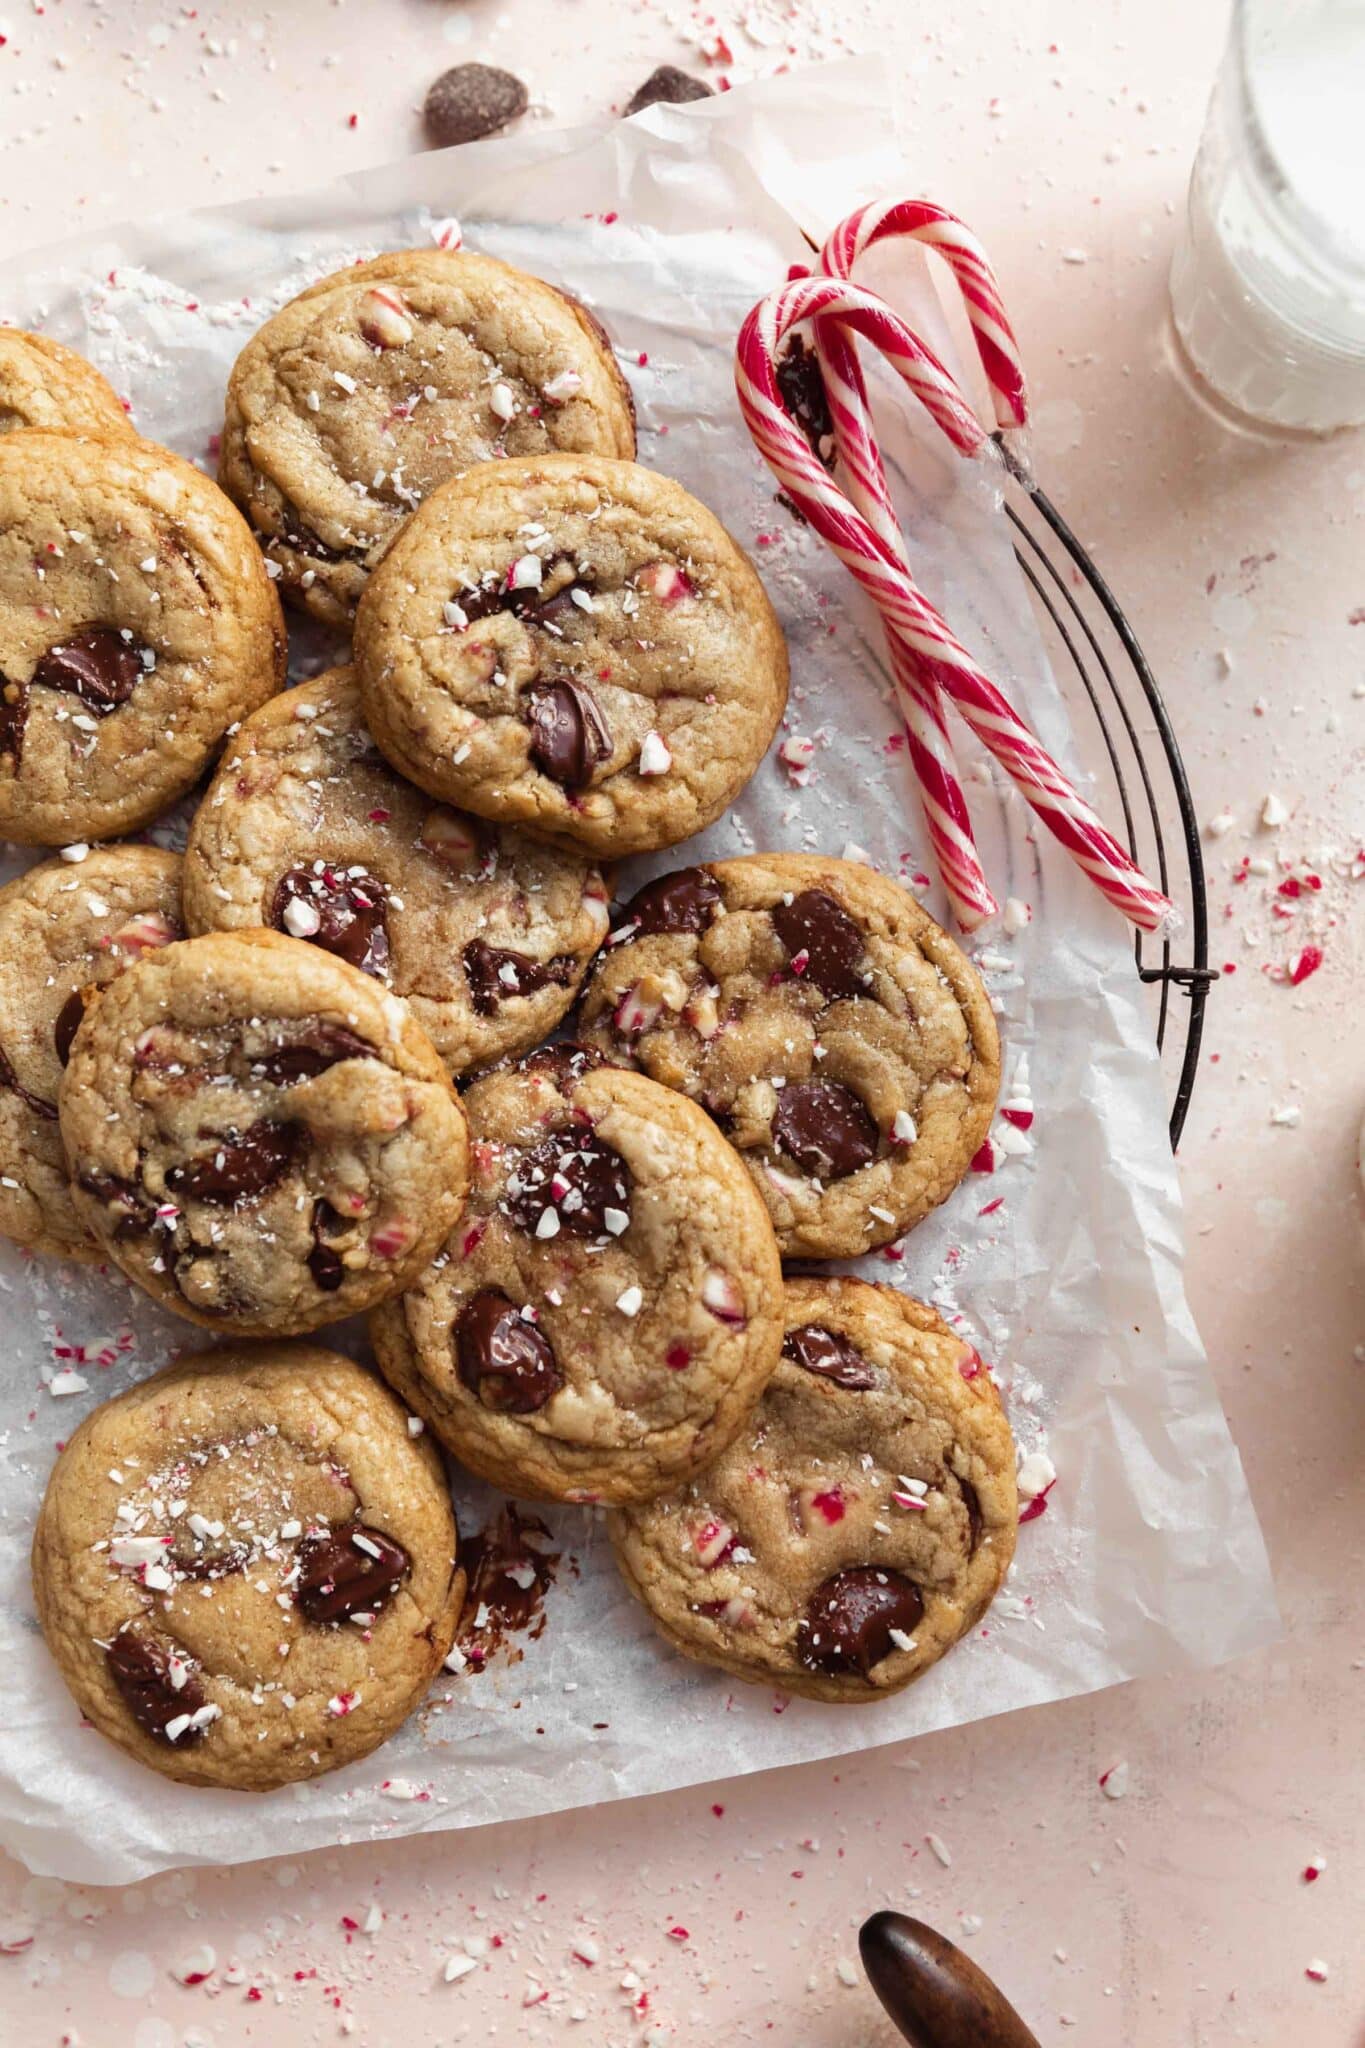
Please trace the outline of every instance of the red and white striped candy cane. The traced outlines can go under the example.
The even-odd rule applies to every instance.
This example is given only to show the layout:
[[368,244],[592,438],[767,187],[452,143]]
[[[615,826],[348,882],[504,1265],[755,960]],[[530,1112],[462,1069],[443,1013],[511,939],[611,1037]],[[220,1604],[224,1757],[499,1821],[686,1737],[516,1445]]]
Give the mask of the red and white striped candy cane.
[[[900,548],[884,539],[831,480],[782,405],[775,374],[782,343],[793,328],[807,321],[836,318],[845,328],[875,342],[913,391],[923,383],[929,351],[882,301],[844,280],[812,277],[794,281],[768,296],[746,319],[737,343],[736,382],[741,409],[757,446],[782,486],[878,605],[893,653],[897,679],[912,667],[929,691],[943,689],[1061,843],[1107,897],[1143,929],[1155,930],[1170,912],[1170,904],[1145,878],[914,584]],[[935,381],[933,416],[965,454],[981,443],[979,421],[973,437],[962,429],[959,394],[949,378],[950,392]],[[928,822],[940,863],[954,855],[953,845],[935,831],[933,809]],[[962,873],[952,868],[944,874],[950,894],[964,883]],[[953,775],[945,790],[931,783],[932,800],[960,787]]]
[[906,237],[934,250],[949,265],[963,298],[982,365],[989,382],[997,425],[1003,428],[1022,426],[1026,420],[1026,392],[1022,361],[993,271],[982,245],[960,220],[932,202],[916,200],[874,203],[853,213],[831,233],[821,252],[821,266],[828,275],[850,278],[858,255],[881,239]]

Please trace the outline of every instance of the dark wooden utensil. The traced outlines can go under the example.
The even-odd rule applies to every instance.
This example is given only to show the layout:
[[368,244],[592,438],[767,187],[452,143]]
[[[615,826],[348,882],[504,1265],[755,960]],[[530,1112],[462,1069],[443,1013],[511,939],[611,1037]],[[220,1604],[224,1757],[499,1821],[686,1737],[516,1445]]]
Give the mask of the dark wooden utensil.
[[859,1948],[867,1975],[882,2004],[912,2048],[1041,2048],[1035,2036],[997,1987],[967,1955],[926,1924],[899,1913],[884,1910],[867,1919],[859,1933]]

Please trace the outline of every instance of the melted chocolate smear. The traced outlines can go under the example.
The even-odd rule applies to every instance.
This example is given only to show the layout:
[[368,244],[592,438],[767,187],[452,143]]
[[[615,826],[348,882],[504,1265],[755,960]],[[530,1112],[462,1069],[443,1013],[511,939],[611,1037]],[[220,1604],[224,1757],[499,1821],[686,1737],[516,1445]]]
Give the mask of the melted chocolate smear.
[[227,1131],[206,1154],[171,1168],[165,1176],[167,1188],[181,1198],[215,1204],[234,1205],[258,1199],[285,1176],[297,1153],[301,1137],[297,1126],[261,1120],[242,1133]]
[[722,900],[720,887],[705,868],[691,866],[660,877],[641,888],[625,906],[620,922],[621,926],[634,925],[634,937],[659,933],[703,933],[714,920]]
[[0,675],[0,758],[10,756],[15,773],[21,765],[24,731],[28,710],[29,693],[27,684],[12,682]]
[[33,670],[32,684],[75,695],[98,716],[106,716],[128,701],[137,682],[148,672],[142,656],[152,650],[112,628],[100,626],[49,648]]
[[74,1038],[84,1015],[89,1000],[97,992],[93,986],[77,987],[65,1001],[55,1019],[53,1032],[55,1051],[60,1064],[64,1069],[68,1063]]
[[135,1722],[153,1738],[179,1748],[200,1741],[207,1730],[189,1726],[173,1741],[166,1731],[169,1725],[183,1715],[193,1715],[207,1704],[195,1661],[183,1655],[175,1660],[185,1675],[178,1689],[172,1679],[172,1653],[161,1640],[126,1629],[114,1638],[105,1652],[107,1670]]
[[547,986],[570,986],[578,964],[572,955],[555,956],[547,962],[536,961],[513,950],[495,948],[477,939],[466,945],[463,956],[471,1000],[476,1011],[485,1016],[495,1014],[503,1001],[530,995]]
[[629,1216],[632,1179],[628,1165],[614,1148],[587,1130],[577,1140],[568,1132],[552,1134],[520,1159],[509,1182],[508,1211],[520,1226],[533,1235],[544,1211],[553,1208],[561,1228],[583,1238],[606,1236],[606,1210],[611,1209]]
[[200,1549],[182,1553],[178,1548],[171,1551],[168,1561],[176,1576],[183,1580],[194,1581],[224,1578],[244,1569],[249,1557],[248,1548],[243,1544],[230,1544],[219,1550],[204,1548],[201,1540]]
[[328,1201],[320,1198],[314,1204],[312,1220],[313,1248],[306,1259],[310,1274],[319,1292],[334,1293],[341,1287],[345,1278],[345,1267],[340,1253],[326,1241],[326,1234],[346,1227],[345,1221]]
[[824,467],[832,473],[834,468],[833,424],[823,375],[818,359],[799,333],[792,337],[776,369],[776,381],[783,405]]
[[403,1546],[379,1530],[357,1519],[339,1528],[305,1536],[297,1552],[298,1572],[294,1600],[306,1619],[319,1624],[338,1621],[357,1613],[374,1614],[389,1603],[409,1571],[411,1559]]
[[320,872],[312,867],[296,867],[286,872],[276,886],[269,919],[275,929],[290,933],[284,914],[291,901],[305,903],[320,919],[316,932],[296,934],[376,978],[385,978],[390,952],[386,920],[387,893],[383,884],[368,874],[356,875],[324,864]]
[[112,1174],[92,1171],[79,1175],[79,1186],[112,1212],[112,1233],[115,1238],[121,1239],[144,1234],[153,1227],[154,1208],[139,1185]]
[[612,743],[609,729],[592,692],[571,677],[563,676],[550,680],[533,682],[523,694],[523,716],[531,731],[530,756],[543,773],[572,792],[586,787],[596,766],[611,755]]
[[586,1072],[606,1064],[604,1056],[596,1048],[569,1040],[536,1049],[521,1060],[519,1070],[528,1073],[542,1073],[551,1077],[562,1092],[566,1092],[581,1079]]
[[878,1134],[876,1123],[857,1095],[840,1083],[818,1080],[791,1082],[777,1091],[777,1106],[771,1126],[774,1148],[792,1158],[806,1172],[824,1181],[842,1179],[870,1163],[877,1156]]
[[58,1113],[55,1105],[27,1090],[19,1081],[7,1056],[0,1051],[0,1088],[16,1094],[34,1114],[45,1120],[55,1120]]
[[347,1059],[374,1057],[377,1050],[372,1044],[347,1028],[320,1020],[310,1026],[298,1037],[252,1059],[250,1063],[253,1076],[273,1085],[287,1086],[299,1081],[314,1078],[332,1066]]
[[789,956],[809,955],[801,977],[832,999],[867,994],[866,942],[857,925],[839,903],[826,892],[811,889],[794,897],[790,903],[776,904],[771,913],[773,925]]
[[808,1669],[839,1675],[855,1672],[867,1678],[875,1666],[898,1647],[892,1640],[893,1629],[911,1638],[924,1613],[923,1599],[917,1587],[897,1572],[868,1566],[846,1569],[825,1580],[809,1601],[804,1619],[798,1626],[798,1656]]
[[983,1520],[977,1490],[968,1482],[958,1480],[958,1486],[969,1527],[969,1555],[974,1553],[980,1543],[983,1526]]
[[552,1536],[546,1524],[534,1516],[522,1515],[509,1501],[487,1527],[460,1539],[458,1557],[469,1583],[456,1640],[472,1673],[484,1669],[492,1656],[505,1651],[507,1663],[519,1662],[524,1654],[522,1644],[509,1641],[514,1635],[538,1641],[546,1626],[544,1599],[561,1559],[548,1545]]
[[830,1380],[843,1389],[855,1391],[871,1390],[877,1383],[877,1376],[870,1362],[844,1338],[826,1328],[816,1325],[808,1325],[786,1332],[782,1347],[782,1356],[805,1370]]
[[527,1414],[541,1410],[563,1384],[552,1346],[542,1331],[521,1316],[515,1304],[502,1291],[487,1287],[473,1296],[459,1316],[456,1335],[460,1379],[475,1392],[483,1405],[496,1412]]

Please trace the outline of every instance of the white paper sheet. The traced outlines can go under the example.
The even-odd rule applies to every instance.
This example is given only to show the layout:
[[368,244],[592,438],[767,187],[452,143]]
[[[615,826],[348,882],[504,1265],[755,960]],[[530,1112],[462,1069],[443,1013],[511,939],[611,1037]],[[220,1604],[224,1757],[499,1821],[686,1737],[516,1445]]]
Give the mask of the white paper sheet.
[[[0,1839],[36,1871],[88,1882],[544,1812],[849,1751],[1255,1646],[1278,1627],[1262,1541],[1182,1290],[1181,1221],[1158,1064],[1125,929],[1054,848],[1028,837],[1028,815],[961,738],[986,868],[996,889],[1031,902],[1034,920],[1015,939],[989,938],[1010,1082],[1026,1054],[1036,1112],[1028,1152],[967,1183],[907,1241],[902,1265],[871,1258],[865,1270],[923,1294],[956,1317],[995,1365],[1022,1445],[1045,1438],[1059,1474],[1045,1514],[1022,1529],[1015,1572],[980,1633],[898,1699],[857,1713],[773,1697],[676,1659],[618,1585],[601,1533],[584,1509],[546,1514],[567,1556],[548,1598],[545,1630],[519,1660],[441,1684],[428,1707],[377,1756],[313,1784],[262,1797],[183,1788],[151,1776],[81,1724],[38,1634],[28,1584],[29,1535],[56,1446],[87,1410],[164,1361],[189,1335],[118,1280],[0,1249],[6,1342],[0,1365]],[[800,791],[771,756],[730,817],[656,870],[704,853],[861,847],[893,873],[920,867],[924,840],[885,691],[875,623],[851,603],[848,578],[782,507],[740,424],[731,383],[732,340],[747,309],[802,256],[801,227],[819,236],[861,199],[937,190],[934,164],[901,156],[875,67],[860,62],[764,83],[688,109],[655,108],[636,123],[528,135],[406,161],[300,197],[124,227],[0,266],[0,314],[82,347],[130,397],[143,430],[207,462],[229,363],[261,318],[308,280],[359,253],[429,241],[438,221],[458,217],[468,242],[547,276],[586,298],[610,327],[639,399],[642,459],[677,476],[716,510],[757,559],[792,643],[791,730],[819,737],[813,775]],[[1063,759],[1076,768],[1066,709],[1045,663],[988,468],[964,464],[890,393],[882,418],[922,582]],[[879,253],[872,281],[896,294],[953,358],[923,262]],[[111,1368],[83,1367],[90,1392],[62,1400],[45,1390],[64,1347],[108,1341],[125,1345]]]

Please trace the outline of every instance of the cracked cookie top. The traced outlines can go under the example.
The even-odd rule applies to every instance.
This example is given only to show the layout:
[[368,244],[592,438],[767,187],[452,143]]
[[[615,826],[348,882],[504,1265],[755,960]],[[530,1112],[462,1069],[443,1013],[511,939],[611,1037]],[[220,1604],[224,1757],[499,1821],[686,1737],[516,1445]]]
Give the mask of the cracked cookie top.
[[76,1032],[58,1103],[78,1214],[120,1266],[160,1301],[191,1319],[232,1333],[293,1335],[339,1319],[396,1292],[419,1271],[460,1213],[466,1178],[465,1119],[438,1056],[402,1002],[358,969],[298,940],[263,931],[206,935],[151,953],[100,994]]
[[1000,1053],[995,1021],[982,981],[958,947],[899,885],[858,863],[805,855],[756,855],[672,872],[647,885],[627,904],[583,999],[578,1028],[583,1041],[700,1102],[725,1130],[766,1201],[785,1256],[850,1258],[899,1236],[952,1193],[987,1133],[999,1083]]
[[756,571],[716,518],[676,482],[638,465],[601,458],[561,456],[480,466],[435,494],[401,532],[373,577],[356,622],[356,658],[368,724],[397,768],[431,793],[475,812],[609,858],[669,846],[715,820],[749,779],[771,740],[786,701],[788,670],[784,639]]

